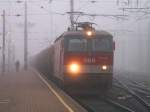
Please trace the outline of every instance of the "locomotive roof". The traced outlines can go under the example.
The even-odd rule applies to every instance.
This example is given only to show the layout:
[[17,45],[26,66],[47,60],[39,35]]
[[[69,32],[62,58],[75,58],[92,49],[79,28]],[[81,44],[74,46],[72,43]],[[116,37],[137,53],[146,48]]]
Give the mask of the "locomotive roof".
[[[63,36],[67,36],[70,35],[68,36],[73,35],[83,35],[83,31],[66,31],[63,35]],[[98,31],[95,31],[96,35],[109,36],[111,36],[112,38],[112,36],[109,32],[102,30]]]
[[[56,39],[55,42],[58,40],[60,39],[58,38],[64,37],[75,36],[79,36],[84,35],[82,30],[78,31],[68,31],[64,32],[61,36]],[[96,35],[108,37],[113,37],[109,32],[102,30],[98,31],[95,31]]]

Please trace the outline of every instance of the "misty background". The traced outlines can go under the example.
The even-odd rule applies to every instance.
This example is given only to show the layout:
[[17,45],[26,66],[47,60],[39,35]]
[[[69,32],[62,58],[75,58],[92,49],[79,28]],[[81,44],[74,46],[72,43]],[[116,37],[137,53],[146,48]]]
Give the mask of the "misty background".
[[[150,73],[150,51],[149,47],[150,41],[150,0],[74,0],[75,4],[75,11],[83,12],[90,15],[75,15],[75,19],[79,22],[80,21],[88,21],[96,23],[96,28],[99,30],[105,30],[111,32],[114,38],[116,44],[115,55],[115,69],[121,71],[142,72],[146,73]],[[70,0],[27,0],[28,22],[28,51],[29,57],[33,56],[42,50],[47,47],[60,35],[67,29],[70,24],[68,12],[70,11]],[[15,61],[19,60],[23,66],[24,54],[24,1],[16,0],[0,0],[0,61],[0,68],[2,68],[2,47],[3,25],[3,19],[2,15],[4,9],[6,12],[6,52],[5,50],[6,58],[6,66],[8,70],[10,66],[14,66]],[[115,15],[122,15],[118,16]]]

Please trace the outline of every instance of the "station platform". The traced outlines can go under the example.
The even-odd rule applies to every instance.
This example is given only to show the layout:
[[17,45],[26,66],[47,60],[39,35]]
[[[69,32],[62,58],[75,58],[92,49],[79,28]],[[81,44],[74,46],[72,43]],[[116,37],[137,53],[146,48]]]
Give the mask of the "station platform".
[[17,73],[11,73],[3,75],[0,75],[0,112],[88,112],[78,104],[70,97],[61,90],[55,86],[52,82],[48,81],[40,75],[37,71],[33,70],[30,70],[26,71],[21,71]]

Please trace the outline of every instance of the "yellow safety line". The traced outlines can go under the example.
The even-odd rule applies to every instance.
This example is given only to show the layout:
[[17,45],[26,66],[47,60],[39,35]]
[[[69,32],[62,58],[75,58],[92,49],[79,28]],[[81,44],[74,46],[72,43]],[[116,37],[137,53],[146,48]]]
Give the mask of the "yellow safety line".
[[39,77],[47,86],[59,100],[69,111],[70,112],[74,112],[74,110],[72,110],[72,109],[63,99],[53,88],[40,74],[41,73],[39,73],[35,71],[38,75]]

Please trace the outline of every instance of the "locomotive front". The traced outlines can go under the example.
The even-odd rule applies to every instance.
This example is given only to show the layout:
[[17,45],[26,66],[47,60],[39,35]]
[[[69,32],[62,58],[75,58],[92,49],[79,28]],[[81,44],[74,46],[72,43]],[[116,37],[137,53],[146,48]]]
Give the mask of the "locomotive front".
[[93,89],[91,90],[101,90],[101,88],[107,89],[111,86],[112,82],[113,70],[113,40],[112,36],[108,33],[104,31],[95,31],[93,37],[91,32],[87,32],[86,36],[82,31],[74,31],[76,32],[71,32],[66,34],[65,36],[64,43],[64,47],[65,47],[63,64],[64,64],[63,72],[64,76],[64,81],[65,88],[73,90],[81,88],[82,91]]

